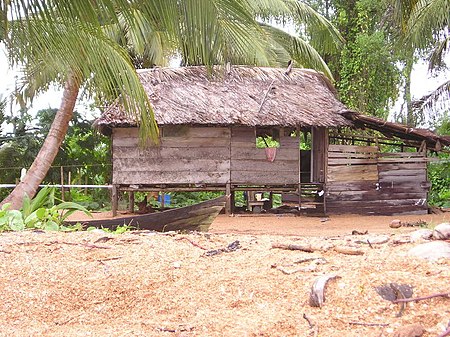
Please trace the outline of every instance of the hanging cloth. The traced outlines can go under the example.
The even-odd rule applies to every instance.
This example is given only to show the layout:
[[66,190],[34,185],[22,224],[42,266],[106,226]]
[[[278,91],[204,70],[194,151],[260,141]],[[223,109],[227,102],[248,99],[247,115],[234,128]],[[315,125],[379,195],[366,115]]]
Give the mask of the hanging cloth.
[[277,149],[276,147],[266,147],[265,150],[266,159],[270,162],[273,162],[275,160]]

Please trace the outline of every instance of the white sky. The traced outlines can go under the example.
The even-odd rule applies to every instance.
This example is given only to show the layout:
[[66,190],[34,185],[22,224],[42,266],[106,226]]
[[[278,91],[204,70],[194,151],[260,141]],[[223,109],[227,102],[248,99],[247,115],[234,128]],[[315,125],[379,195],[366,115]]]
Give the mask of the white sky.
[[[450,70],[447,71],[440,74],[436,77],[432,77],[428,72],[426,63],[422,61],[414,65],[412,76],[412,91],[413,99],[422,97],[424,95],[429,93],[446,81],[450,80]],[[7,97],[14,90],[15,80],[15,76],[20,76],[19,72],[8,67],[7,59],[3,47],[0,50],[0,96]],[[31,112],[35,112],[42,109],[53,108],[58,108],[62,97],[62,91],[57,88],[51,88],[51,89],[35,98],[30,109]],[[75,108],[78,112],[91,114],[88,107],[89,102],[84,101],[80,101]],[[397,113],[401,105],[401,101],[398,101],[394,106],[391,115],[395,112]],[[450,53],[446,59],[450,65]],[[10,108],[8,105],[7,111],[8,115],[10,112]],[[12,111],[17,110],[13,105]]]

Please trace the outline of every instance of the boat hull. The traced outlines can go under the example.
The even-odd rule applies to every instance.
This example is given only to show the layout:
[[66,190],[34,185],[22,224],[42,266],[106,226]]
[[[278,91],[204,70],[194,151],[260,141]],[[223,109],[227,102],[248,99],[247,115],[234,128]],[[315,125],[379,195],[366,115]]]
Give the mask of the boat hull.
[[205,201],[194,205],[171,209],[159,212],[144,214],[140,214],[132,215],[110,219],[102,219],[82,221],[69,221],[65,223],[71,225],[80,223],[85,227],[108,228],[114,230],[119,226],[130,226],[139,230],[151,230],[163,232],[172,231],[208,231],[210,225],[224,207],[226,199],[223,196],[218,198]]

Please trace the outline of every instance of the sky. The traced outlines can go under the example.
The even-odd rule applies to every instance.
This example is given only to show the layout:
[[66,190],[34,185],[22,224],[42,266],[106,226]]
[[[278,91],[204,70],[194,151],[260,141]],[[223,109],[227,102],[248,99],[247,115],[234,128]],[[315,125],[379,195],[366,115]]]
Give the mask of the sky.
[[[436,77],[431,76],[428,71],[426,62],[420,61],[414,66],[412,76],[412,93],[413,99],[419,98],[431,92],[444,82],[450,80],[450,70],[441,73]],[[14,89],[16,77],[21,75],[17,69],[9,69],[7,59],[3,48],[0,48],[0,95],[4,97],[8,96]],[[54,86],[45,93],[41,94],[34,100],[30,110],[32,113],[42,109],[53,108],[58,108],[62,97],[62,91]],[[78,112],[86,114],[88,116],[98,117],[98,111],[90,112],[88,101],[79,101],[75,108]],[[394,106],[390,115],[393,116],[394,112],[398,112],[401,106],[401,99]],[[447,64],[450,64],[450,53],[446,56]],[[11,109],[9,105],[6,113],[10,113]],[[16,108],[13,105],[13,112]]]

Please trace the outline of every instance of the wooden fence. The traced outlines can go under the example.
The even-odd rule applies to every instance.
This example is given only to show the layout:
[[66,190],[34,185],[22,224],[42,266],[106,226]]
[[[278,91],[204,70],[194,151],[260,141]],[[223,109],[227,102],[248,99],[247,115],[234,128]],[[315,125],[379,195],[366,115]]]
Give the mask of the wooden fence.
[[429,184],[427,180],[427,159],[423,153],[411,152],[389,153],[379,153],[377,147],[372,146],[329,145],[327,181],[327,210],[331,213],[386,214],[398,214],[402,213],[415,214],[423,214],[427,212],[427,205],[426,201]]

